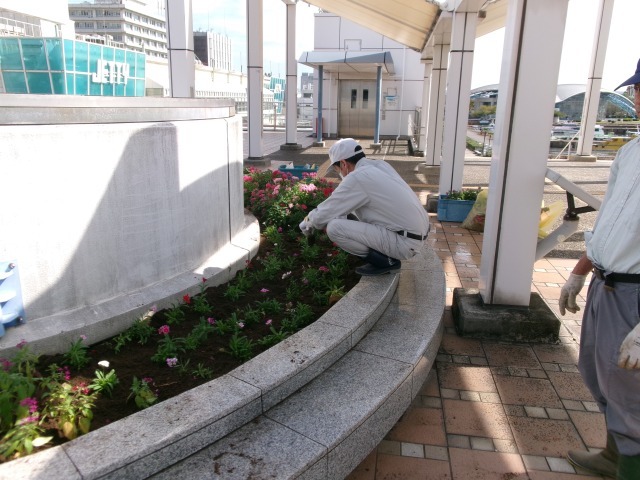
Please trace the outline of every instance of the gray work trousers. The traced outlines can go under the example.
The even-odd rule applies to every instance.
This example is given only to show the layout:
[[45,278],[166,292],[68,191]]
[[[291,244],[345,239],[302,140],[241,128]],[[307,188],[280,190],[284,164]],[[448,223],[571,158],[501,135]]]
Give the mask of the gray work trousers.
[[417,254],[423,242],[419,240],[401,236],[381,226],[344,218],[330,220],[326,228],[326,232],[330,239],[347,252],[364,258],[368,253],[370,248],[393,258],[402,260],[408,259]]
[[640,284],[616,283],[614,289],[610,291],[604,288],[604,281],[593,275],[589,286],[585,310],[582,323],[579,362],[579,369],[585,382],[605,416],[608,432],[612,434],[621,455],[633,456],[640,455],[640,370],[627,370],[617,366],[620,345],[628,334],[640,321]]

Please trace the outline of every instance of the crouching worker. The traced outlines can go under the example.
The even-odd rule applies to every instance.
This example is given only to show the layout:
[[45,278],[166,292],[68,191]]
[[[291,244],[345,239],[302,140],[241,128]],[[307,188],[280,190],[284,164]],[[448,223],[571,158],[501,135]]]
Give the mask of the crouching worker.
[[330,196],[308,215],[300,225],[301,231],[308,236],[314,229],[325,230],[330,239],[348,253],[361,257],[368,263],[356,269],[356,273],[367,276],[384,274],[401,269],[401,260],[410,258],[417,254],[428,233],[430,225],[427,213],[414,192],[393,168],[385,161],[367,159],[360,145],[352,138],[338,140],[329,150],[331,165],[343,180]]

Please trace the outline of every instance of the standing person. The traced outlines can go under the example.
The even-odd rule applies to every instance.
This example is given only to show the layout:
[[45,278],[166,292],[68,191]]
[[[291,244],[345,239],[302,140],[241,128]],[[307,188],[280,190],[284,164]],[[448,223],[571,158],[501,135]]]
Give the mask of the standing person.
[[[566,309],[575,314],[580,308],[576,303],[576,296],[584,285],[587,274],[593,270],[587,296],[580,341],[579,369],[585,382],[605,416],[607,428],[607,444],[604,450],[596,454],[579,451],[568,451],[568,458],[573,464],[593,472],[623,480],[640,480],[640,195],[640,136],[620,149],[612,165],[606,194],[592,232],[585,232],[586,253],[577,263],[562,290],[559,302],[560,313],[564,316]],[[640,116],[640,60],[635,74],[618,87],[634,85],[636,113]]]
[[385,161],[367,159],[360,145],[352,138],[338,140],[329,150],[331,165],[343,180],[331,195],[307,216],[299,228],[307,235],[314,229],[325,229],[330,239],[347,252],[365,259],[369,263],[356,269],[356,273],[363,275],[380,275],[400,269],[402,259],[412,258],[417,253],[428,233],[430,225],[427,213],[414,192],[393,168]]

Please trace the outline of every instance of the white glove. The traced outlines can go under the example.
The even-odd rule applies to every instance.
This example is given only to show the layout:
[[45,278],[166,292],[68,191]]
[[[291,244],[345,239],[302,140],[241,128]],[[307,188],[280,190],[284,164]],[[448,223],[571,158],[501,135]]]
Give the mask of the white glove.
[[618,366],[627,369],[640,369],[640,323],[635,328],[631,330],[622,343],[619,351]]
[[299,227],[302,233],[307,237],[313,232],[313,228],[308,222],[306,216],[305,218],[299,225]]
[[574,314],[581,309],[576,303],[576,297],[584,286],[587,275],[577,275],[572,273],[562,288],[559,300],[559,307],[560,313],[564,316],[567,310]]

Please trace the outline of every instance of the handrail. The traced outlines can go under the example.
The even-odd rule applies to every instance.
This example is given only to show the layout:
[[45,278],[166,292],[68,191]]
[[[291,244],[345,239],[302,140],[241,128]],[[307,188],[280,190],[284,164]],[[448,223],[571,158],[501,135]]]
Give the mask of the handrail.
[[[579,214],[599,210],[602,202],[598,199],[550,168],[547,168],[545,177],[562,188],[566,191],[568,207],[563,218],[563,223],[559,226],[543,239],[538,242],[536,249],[536,261],[542,258],[560,243],[564,242],[570,236],[577,231],[579,222]],[[575,207],[574,196],[587,204],[587,206],[581,207]]]

